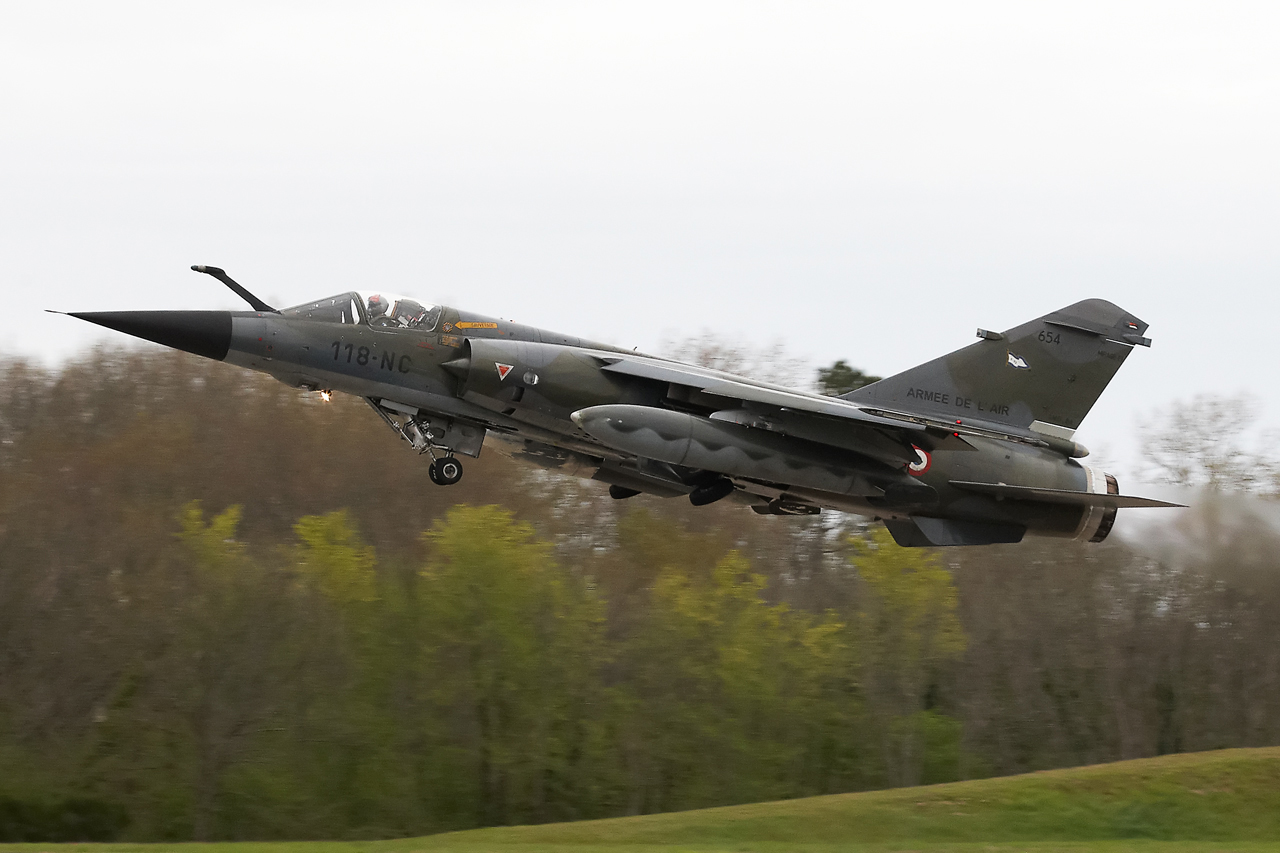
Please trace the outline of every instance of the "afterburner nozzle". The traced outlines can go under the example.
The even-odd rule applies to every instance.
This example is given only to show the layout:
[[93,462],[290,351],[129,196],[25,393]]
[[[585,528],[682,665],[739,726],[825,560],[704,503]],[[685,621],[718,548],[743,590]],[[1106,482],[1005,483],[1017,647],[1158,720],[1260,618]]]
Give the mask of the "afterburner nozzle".
[[232,332],[231,312],[224,311],[118,311],[114,312],[82,312],[69,315],[107,328],[170,347],[220,361],[225,359],[230,347]]

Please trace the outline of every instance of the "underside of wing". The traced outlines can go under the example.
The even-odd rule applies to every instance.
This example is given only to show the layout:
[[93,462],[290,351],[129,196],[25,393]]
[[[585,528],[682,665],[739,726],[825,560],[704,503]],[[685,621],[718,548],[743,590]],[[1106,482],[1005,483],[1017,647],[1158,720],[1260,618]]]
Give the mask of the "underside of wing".
[[1159,507],[1182,507],[1186,505],[1129,495],[1105,494],[1056,489],[1009,485],[1001,483],[986,483],[951,480],[950,484],[960,489],[1013,499],[1087,506],[1126,508]]

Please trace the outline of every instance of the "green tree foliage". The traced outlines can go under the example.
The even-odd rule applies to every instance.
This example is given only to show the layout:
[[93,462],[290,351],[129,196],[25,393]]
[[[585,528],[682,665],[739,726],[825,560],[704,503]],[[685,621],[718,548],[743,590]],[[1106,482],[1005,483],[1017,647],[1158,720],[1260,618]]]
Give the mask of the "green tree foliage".
[[631,710],[624,739],[630,779],[630,812],[787,796],[823,789],[821,770],[808,765],[808,750],[820,750],[850,716],[856,698],[851,690],[832,689],[849,667],[851,655],[839,622],[829,615],[822,619],[791,611],[786,605],[771,605],[762,597],[765,582],[741,555],[732,552],[717,560],[706,573],[683,561],[662,567],[652,588],[647,621],[621,644],[628,677],[619,690]]
[[109,837],[176,841],[195,838],[358,838],[416,834],[486,824],[598,817],[952,779],[1195,749],[1280,743],[1280,661],[1274,637],[1280,602],[1272,503],[1232,503],[1239,454],[1206,444],[1180,482],[1213,482],[1220,495],[1184,522],[1161,553],[1043,541],[940,552],[901,549],[841,517],[758,518],[727,501],[695,510],[682,501],[609,501],[601,486],[519,467],[488,448],[458,487],[430,487],[418,460],[357,401],[322,404],[279,383],[191,357],[102,350],[55,373],[19,363],[0,368],[0,801],[25,837]]
[[27,801],[0,796],[0,842],[24,842],[113,841],[128,822],[128,816],[122,806],[93,799],[73,798],[52,803]]
[[[942,749],[955,752],[955,743],[942,744],[938,739],[948,730],[929,703],[944,669],[961,657],[966,641],[957,612],[957,590],[935,551],[895,547],[887,531],[881,529],[856,542],[851,558],[866,589],[858,607],[857,620],[864,688],[870,716],[880,738],[883,765],[887,782],[894,785],[919,784],[924,777],[926,764],[934,760],[930,752]],[[938,772],[936,763],[929,768],[932,775]]]
[[582,796],[581,783],[590,776],[597,742],[592,717],[601,700],[598,677],[602,659],[600,605],[580,581],[566,574],[555,562],[550,545],[535,539],[531,525],[515,522],[509,512],[493,506],[454,509],[426,535],[434,555],[422,574],[416,595],[424,610],[427,632],[423,649],[435,716],[429,772],[435,786],[448,791],[440,817],[465,824],[536,822],[574,816],[565,809]]
[[835,361],[831,366],[818,369],[817,376],[818,390],[822,393],[831,396],[840,396],[879,380],[882,377],[872,376],[864,373],[860,370],[849,365],[843,359]]
[[193,774],[193,837],[203,840],[218,834],[218,805],[226,772],[252,750],[254,735],[281,716],[282,687],[293,663],[287,638],[294,624],[285,575],[250,558],[243,544],[234,539],[242,510],[234,505],[205,523],[199,506],[191,503],[182,511],[180,539],[192,558],[183,624],[162,659],[165,678],[156,683],[156,704],[149,710],[159,728],[172,720],[181,724],[171,731],[170,749],[184,753]]
[[325,598],[340,605],[375,600],[376,594],[375,556],[372,548],[362,543],[352,526],[347,511],[339,511],[323,516],[310,516],[302,519],[293,527],[299,543],[294,555],[294,564],[304,579],[314,585]]

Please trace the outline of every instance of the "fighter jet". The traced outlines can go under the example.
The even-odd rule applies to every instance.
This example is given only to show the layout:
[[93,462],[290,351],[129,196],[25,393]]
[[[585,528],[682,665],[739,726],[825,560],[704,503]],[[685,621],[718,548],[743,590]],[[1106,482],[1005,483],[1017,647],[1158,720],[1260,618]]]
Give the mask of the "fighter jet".
[[1160,501],[1120,494],[1116,477],[1078,461],[1089,452],[1073,438],[1081,422],[1135,346],[1149,347],[1146,323],[1104,299],[1086,299],[1000,333],[979,329],[977,343],[838,397],[824,396],[379,291],[352,291],[277,311],[213,266],[193,266],[225,283],[251,306],[249,311],[135,311],[74,313],[70,316],[166,346],[271,375],[293,387],[325,396],[338,392],[359,396],[414,450],[428,457],[427,477],[441,487],[457,483],[464,472],[459,456],[478,457],[486,441],[516,458],[608,484],[611,497],[621,500],[643,493],[669,498],[684,496],[696,507],[733,497],[762,515],[810,515],[826,509],[867,515],[884,523],[898,544],[909,547],[1016,543],[1029,534],[1101,543],[1108,535],[1121,508],[1178,506]]

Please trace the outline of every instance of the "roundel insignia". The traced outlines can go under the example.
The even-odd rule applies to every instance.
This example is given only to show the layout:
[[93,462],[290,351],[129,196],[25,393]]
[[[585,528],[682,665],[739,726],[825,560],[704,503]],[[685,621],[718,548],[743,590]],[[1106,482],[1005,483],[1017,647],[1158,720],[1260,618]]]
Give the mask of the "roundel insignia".
[[913,445],[913,449],[916,457],[915,461],[908,464],[909,473],[915,476],[921,476],[930,469],[932,461],[931,454],[921,448]]

